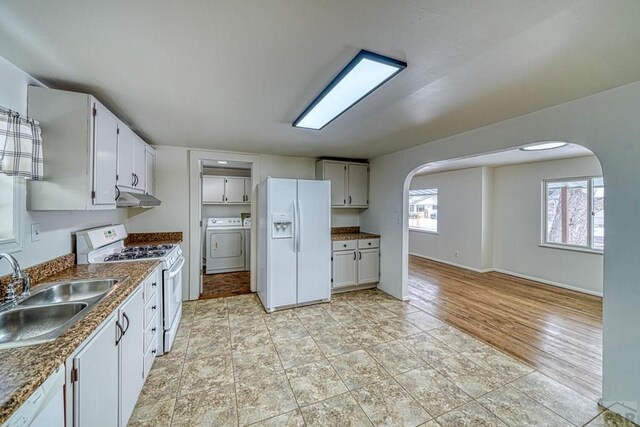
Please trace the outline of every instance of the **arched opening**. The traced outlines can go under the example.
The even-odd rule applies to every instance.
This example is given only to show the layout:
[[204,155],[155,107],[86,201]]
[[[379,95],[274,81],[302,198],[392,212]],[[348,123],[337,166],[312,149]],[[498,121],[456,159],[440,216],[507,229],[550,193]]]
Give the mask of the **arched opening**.
[[428,163],[415,167],[405,178],[403,191],[402,234],[402,294],[404,299],[429,314],[525,362],[534,369],[592,400],[602,397],[602,316],[604,225],[604,181],[600,160],[589,150],[574,143],[552,149],[536,151],[522,151],[522,146],[478,155]]

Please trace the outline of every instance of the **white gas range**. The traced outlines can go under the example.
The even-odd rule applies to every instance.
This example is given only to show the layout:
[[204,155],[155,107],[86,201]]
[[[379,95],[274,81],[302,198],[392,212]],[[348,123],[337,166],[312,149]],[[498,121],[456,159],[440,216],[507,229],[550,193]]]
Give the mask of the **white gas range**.
[[89,264],[146,261],[161,261],[163,273],[162,300],[160,313],[164,332],[161,337],[163,344],[158,347],[159,355],[169,352],[175,338],[182,314],[182,271],[185,261],[180,246],[176,244],[150,245],[131,245],[125,246],[124,239],[128,236],[123,224],[100,227],[76,232],[76,251],[78,264]]

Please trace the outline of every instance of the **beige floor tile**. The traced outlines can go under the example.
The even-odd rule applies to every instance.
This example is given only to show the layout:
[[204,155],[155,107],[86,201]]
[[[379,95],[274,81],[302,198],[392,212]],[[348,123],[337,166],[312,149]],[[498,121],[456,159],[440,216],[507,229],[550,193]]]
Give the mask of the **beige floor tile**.
[[621,416],[617,414],[607,410],[600,415],[589,423],[586,427],[635,427],[639,424],[635,424]]
[[238,419],[241,426],[253,423],[277,416],[291,411],[297,409],[297,404],[288,380],[284,372],[275,374],[267,375],[260,378],[250,378],[236,382],[236,393],[238,409]]
[[164,400],[174,400],[178,393],[179,387],[180,372],[174,371],[172,367],[166,367],[164,368],[153,368],[146,380],[138,400],[137,404],[141,406],[158,402]]
[[600,413],[602,409],[595,401],[591,401],[565,386],[538,372],[533,372],[515,381],[511,385],[529,397],[545,406],[569,421],[578,426],[582,426],[595,417]]
[[392,377],[384,380],[368,384],[358,389],[352,391],[352,394],[366,414],[374,426],[416,426],[432,418]]
[[245,349],[233,352],[233,362],[235,371],[242,370],[257,369],[255,368],[274,366],[281,367],[281,363],[275,347],[272,343],[267,344],[267,345]]
[[343,393],[348,390],[330,363],[326,360],[319,361],[287,369],[286,373],[299,406],[305,406]]
[[278,342],[274,343],[283,367],[286,369],[315,361],[325,357],[310,335],[305,337]]
[[507,427],[507,425],[477,402],[473,401],[451,411],[437,418],[437,422],[443,427]]
[[425,365],[424,361],[405,347],[398,341],[391,341],[389,342],[365,348],[368,353],[376,359],[389,374],[393,376],[400,374]]
[[358,350],[353,352],[344,354],[329,358],[331,364],[344,382],[348,389],[352,390],[360,387],[366,384],[386,378],[389,374],[364,350]]
[[461,355],[456,355],[451,357],[438,360],[430,363],[431,366],[472,397],[477,397],[497,388],[506,383],[492,372],[477,365],[467,358]]
[[272,313],[268,313],[264,318],[264,322],[268,325],[272,323],[276,323],[289,320],[293,320],[298,319],[293,309],[288,309],[286,310],[276,311]]
[[470,401],[471,397],[442,375],[433,369],[422,367],[397,376],[396,379],[421,405],[431,416],[436,417],[444,413],[452,410]]
[[369,321],[369,324],[356,326],[350,325],[343,325],[344,329],[364,347],[368,347],[386,342],[392,341],[394,338],[377,326],[373,325]]
[[185,361],[189,361],[209,357],[212,355],[224,355],[231,356],[231,349],[230,338],[227,336],[221,336],[219,337],[213,337],[191,338],[188,344]]
[[326,309],[330,304],[315,304],[313,305],[305,306],[293,309],[294,312],[299,319],[315,317],[316,316],[320,316],[326,313]]
[[447,325],[442,327],[425,331],[430,335],[434,337],[453,349],[459,352],[464,352],[476,350],[480,350],[488,346],[487,345],[453,327]]
[[174,410],[175,399],[171,399],[148,404],[143,406],[139,405],[136,406],[127,426],[131,427],[166,427],[170,426]]
[[426,333],[422,333],[399,339],[400,342],[424,361],[430,363],[440,359],[453,356],[457,354],[457,352],[439,340]]
[[360,312],[371,319],[375,321],[392,318],[393,319],[397,318],[397,314],[392,312],[381,306],[377,303],[373,303],[370,305],[365,305],[357,308]]
[[505,354],[489,346],[486,346],[481,349],[473,350],[462,354],[467,357],[475,363],[483,367],[492,371],[506,382],[512,381],[529,373],[534,372],[532,368]]
[[237,414],[234,387],[233,385],[223,385],[196,392],[179,397],[176,402],[172,426],[233,426],[237,425]]
[[330,357],[362,349],[362,347],[357,340],[344,330],[341,327],[340,329],[321,333],[313,334],[312,337],[325,356]]
[[547,408],[526,396],[511,386],[506,386],[491,392],[477,399],[478,402],[497,416],[507,424],[513,426],[539,426],[570,427],[572,424]]
[[424,331],[428,331],[434,329],[444,326],[444,323],[432,316],[428,314],[421,311],[417,311],[408,313],[403,316],[404,320],[408,321],[420,329]]
[[390,318],[375,321],[376,325],[391,336],[396,339],[405,337],[420,333],[423,331],[411,323],[398,317]]
[[372,425],[363,411],[352,396],[347,393],[300,409],[307,425],[311,427],[344,426],[355,427],[368,426]]
[[308,332],[300,321],[296,318],[275,322],[270,322],[267,327],[274,343],[299,339],[310,335]]
[[377,303],[382,307],[398,315],[406,314],[418,311],[420,310],[416,307],[412,306],[407,302],[404,302],[399,300],[388,300]]
[[180,395],[192,393],[196,391],[210,388],[222,385],[233,384],[234,378],[232,360],[229,355],[218,356],[218,354],[207,358],[197,359],[186,362],[183,368],[183,372],[180,383]]
[[339,324],[327,313],[325,312],[321,315],[310,317],[304,317],[300,319],[301,322],[310,334],[319,333],[330,330],[336,330],[336,328],[340,328]]
[[301,427],[305,426],[304,420],[299,410],[295,410],[290,412],[265,420],[259,422],[251,425],[253,427]]
[[438,424],[435,420],[431,420],[425,423],[420,425],[419,427],[441,427],[439,423]]
[[231,345],[233,351],[238,351],[270,344],[272,341],[268,330],[264,324],[236,330],[231,332]]

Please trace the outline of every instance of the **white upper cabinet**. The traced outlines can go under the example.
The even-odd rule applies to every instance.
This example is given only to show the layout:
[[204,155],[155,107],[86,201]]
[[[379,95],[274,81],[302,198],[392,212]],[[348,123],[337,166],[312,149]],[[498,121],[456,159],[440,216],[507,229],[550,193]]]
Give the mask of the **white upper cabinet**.
[[135,188],[142,191],[146,191],[146,169],[145,165],[146,155],[146,149],[147,145],[141,138],[136,135],[134,142],[134,167],[133,172],[135,179],[134,189]]
[[322,160],[316,163],[316,180],[331,180],[331,205],[335,208],[368,208],[369,170],[369,165],[365,163],[348,162],[328,160]]
[[205,204],[235,204],[250,203],[251,182],[251,178],[245,177],[215,176],[211,175],[204,175],[202,179],[202,202]]
[[155,174],[156,156],[156,152],[154,149],[147,145],[145,151],[145,181],[146,193],[150,195],[155,196]]
[[116,207],[115,199],[117,138],[117,118],[91,95],[31,86],[28,89],[28,115],[40,122],[45,149],[44,160],[44,181],[28,181],[28,209],[33,210],[87,210],[112,209]]
[[136,136],[132,130],[122,122],[118,122],[118,154],[117,158],[118,180],[118,186],[122,188],[134,188],[135,179],[134,174],[134,149]]

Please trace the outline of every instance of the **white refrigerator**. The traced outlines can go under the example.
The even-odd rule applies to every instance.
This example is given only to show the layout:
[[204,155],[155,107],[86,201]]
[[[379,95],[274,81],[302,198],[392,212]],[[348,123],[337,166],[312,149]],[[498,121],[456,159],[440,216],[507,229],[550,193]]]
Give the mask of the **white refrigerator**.
[[268,313],[281,308],[331,300],[331,229],[330,182],[315,180],[281,179],[269,177],[259,185],[257,190],[258,200],[258,268],[257,285],[258,295]]

